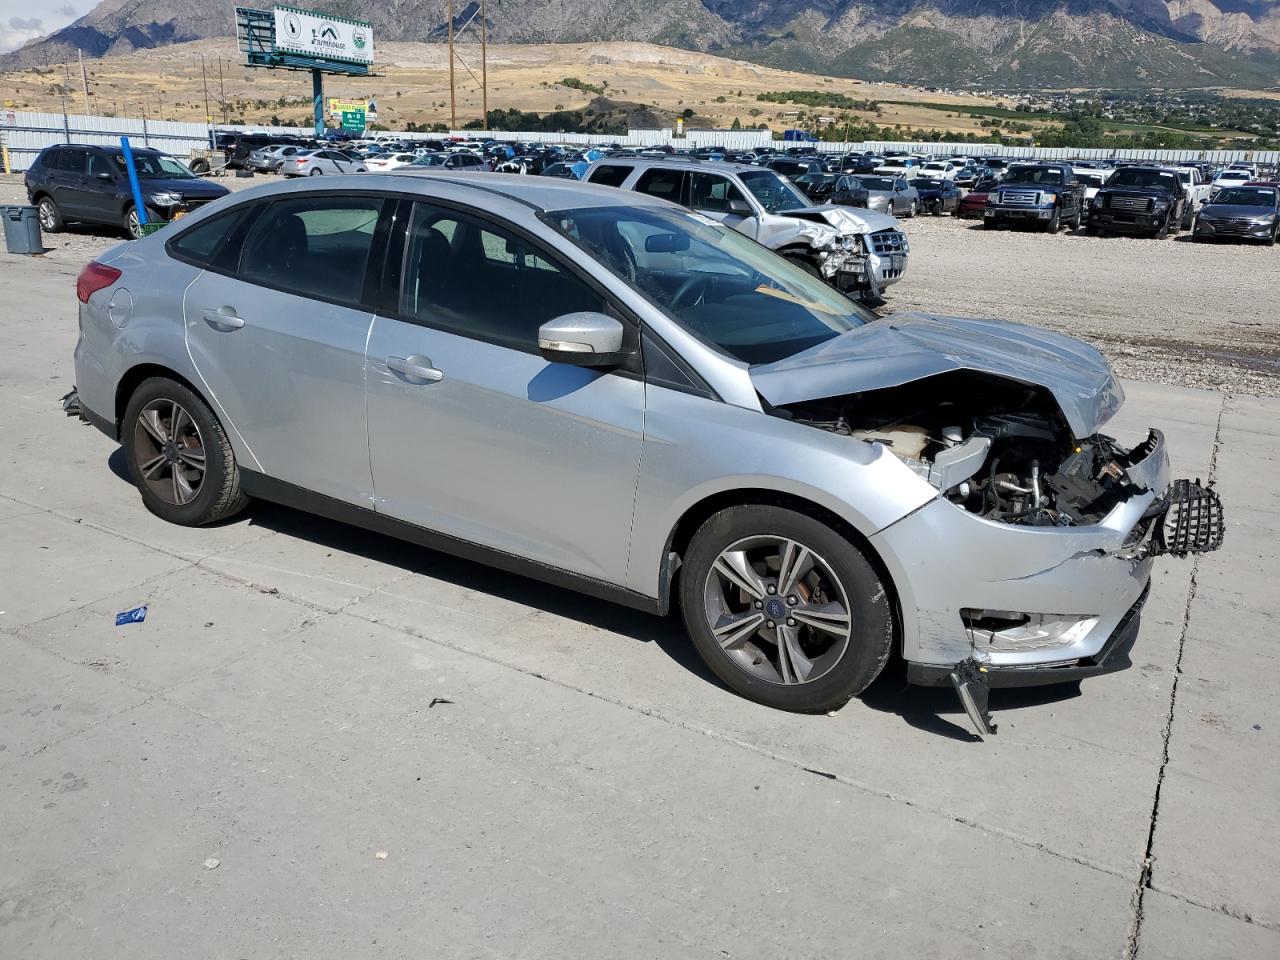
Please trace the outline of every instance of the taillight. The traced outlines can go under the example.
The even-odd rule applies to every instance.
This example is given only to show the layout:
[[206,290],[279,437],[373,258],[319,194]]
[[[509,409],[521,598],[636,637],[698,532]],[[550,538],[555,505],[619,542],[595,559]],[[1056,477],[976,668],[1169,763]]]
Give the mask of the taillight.
[[82,270],[77,278],[76,289],[77,296],[80,302],[87,303],[92,294],[114,284],[122,275],[121,271],[94,260],[89,262]]

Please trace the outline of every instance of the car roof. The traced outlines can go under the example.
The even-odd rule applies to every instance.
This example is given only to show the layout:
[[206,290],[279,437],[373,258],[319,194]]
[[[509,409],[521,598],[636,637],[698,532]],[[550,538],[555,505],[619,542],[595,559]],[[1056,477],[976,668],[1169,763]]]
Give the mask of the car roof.
[[418,179],[457,184],[477,190],[500,195],[540,210],[557,210],[575,208],[614,206],[623,201],[629,205],[670,206],[668,201],[608,186],[561,178],[496,173],[440,172],[426,167],[415,170],[409,166],[383,174],[361,174],[360,187],[367,180],[371,189],[404,189],[405,179]]
[[675,169],[694,167],[720,172],[738,173],[749,172],[759,172],[768,168],[760,166],[723,161],[705,161],[685,155],[670,155],[663,158],[615,158],[603,157],[596,161],[594,165],[608,165],[627,164],[639,169],[660,168],[665,167]]

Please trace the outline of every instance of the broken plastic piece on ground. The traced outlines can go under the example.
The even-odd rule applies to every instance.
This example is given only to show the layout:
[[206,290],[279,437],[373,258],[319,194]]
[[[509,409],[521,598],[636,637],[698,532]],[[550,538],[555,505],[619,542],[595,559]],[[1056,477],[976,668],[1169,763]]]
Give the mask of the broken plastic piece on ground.
[[988,709],[989,681],[986,671],[978,665],[975,659],[969,658],[957,664],[950,674],[951,681],[971,722],[979,736],[994,735],[997,731],[997,725],[993,722]]
[[80,400],[77,388],[73,386],[71,390],[60,399],[64,412],[68,416],[79,416],[81,411]]
[[448,699],[436,697],[429,702],[428,709],[432,708],[438,704],[452,704],[455,702]]
[[388,855],[388,851],[379,851],[375,853],[375,859],[387,859]]
[[206,870],[212,870],[216,868],[220,865],[220,861],[216,858],[211,857],[205,860],[203,865]]
[[1221,500],[1211,484],[1203,487],[1199,480],[1178,479],[1172,484],[1166,497],[1167,509],[1159,521],[1156,533],[1154,555],[1166,553],[1178,556],[1215,550],[1222,547],[1225,525]]
[[131,623],[138,623],[144,621],[147,613],[147,605],[143,605],[117,614],[115,620],[116,626],[122,626]]

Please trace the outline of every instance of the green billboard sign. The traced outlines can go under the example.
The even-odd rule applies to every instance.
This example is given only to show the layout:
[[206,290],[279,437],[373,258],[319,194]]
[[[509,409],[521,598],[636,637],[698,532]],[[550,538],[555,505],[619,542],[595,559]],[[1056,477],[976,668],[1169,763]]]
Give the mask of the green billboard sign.
[[344,131],[361,132],[365,129],[366,123],[366,115],[364,110],[355,110],[353,111],[343,111],[341,115],[341,127]]

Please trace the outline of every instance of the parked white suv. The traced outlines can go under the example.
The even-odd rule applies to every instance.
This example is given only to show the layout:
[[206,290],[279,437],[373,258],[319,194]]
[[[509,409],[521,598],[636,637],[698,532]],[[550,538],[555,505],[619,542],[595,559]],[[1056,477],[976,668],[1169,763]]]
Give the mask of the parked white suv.
[[867,300],[878,301],[881,289],[898,282],[906,271],[909,246],[896,218],[882,213],[836,205],[814,206],[794,185],[768,168],[719,162],[705,164],[687,160],[603,159],[593,163],[583,178],[589,182],[625,189],[673,201],[729,226],[777,252],[846,293],[855,292]]

